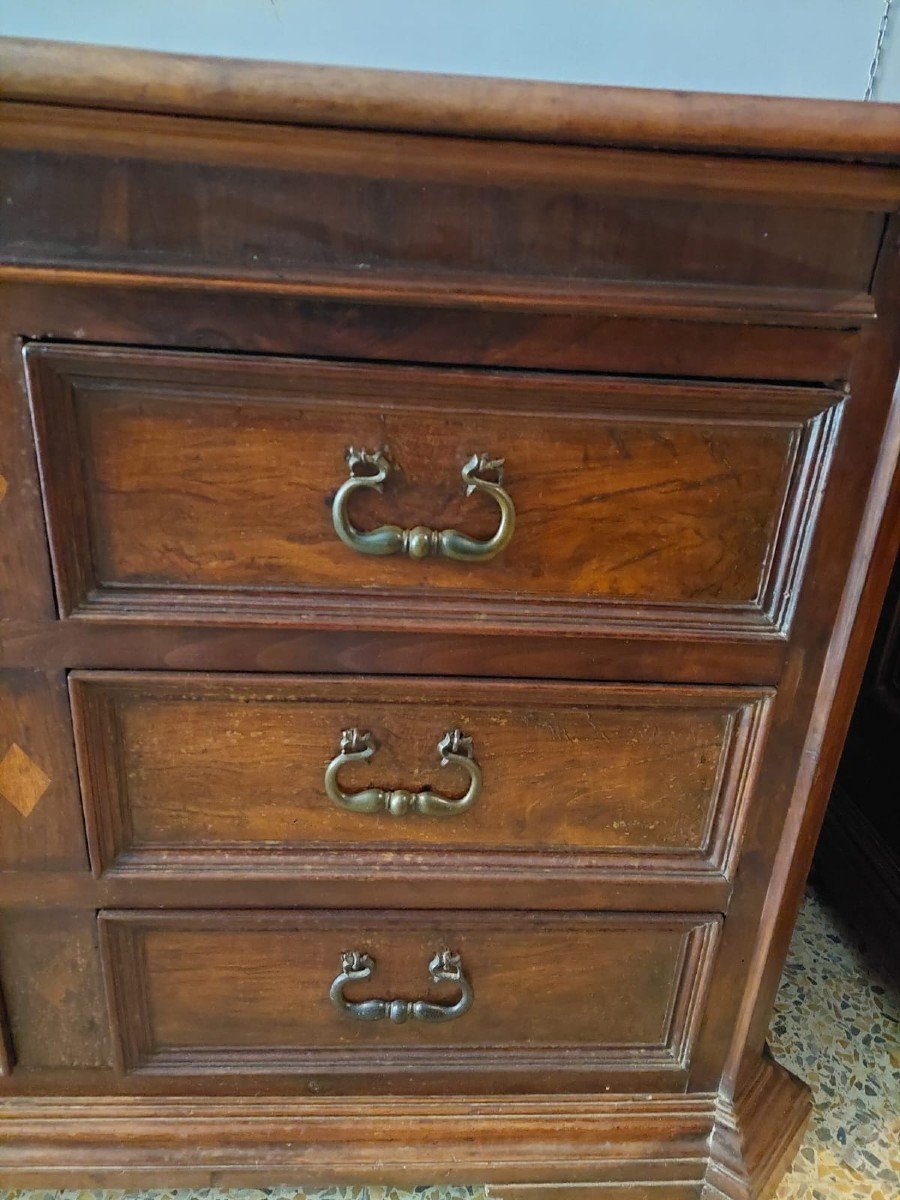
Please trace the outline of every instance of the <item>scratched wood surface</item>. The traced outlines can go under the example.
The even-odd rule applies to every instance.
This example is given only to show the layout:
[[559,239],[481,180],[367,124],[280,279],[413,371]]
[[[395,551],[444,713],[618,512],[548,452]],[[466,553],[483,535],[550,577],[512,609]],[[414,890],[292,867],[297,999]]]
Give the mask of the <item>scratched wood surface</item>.
[[[563,851],[605,852],[624,865],[639,868],[641,855],[663,857],[668,865],[720,870],[736,851],[753,781],[749,761],[758,749],[764,690],[574,687],[570,685],[405,681],[301,679],[75,672],[72,683],[84,796],[91,820],[94,853],[106,866],[125,853],[135,866],[156,861],[175,867],[179,850],[215,865],[217,853],[301,856],[316,847]],[[341,731],[353,728],[372,732],[379,747],[371,760],[343,767],[338,783],[348,793],[369,787],[417,789],[428,786],[450,797],[463,795],[469,778],[459,766],[441,768],[436,747],[444,733],[457,728],[470,737],[483,779],[482,793],[470,809],[450,817],[354,813],[338,807],[324,793],[325,766],[339,751]]]
[[[220,913],[113,913],[101,915],[105,968],[115,1002],[126,1066],[159,1058],[160,1069],[202,1070],[217,1065],[248,1066],[270,1051],[269,1070],[285,1069],[293,1052],[355,1050],[347,1066],[371,1047],[386,1053],[394,1070],[414,1065],[418,1050],[440,1047],[481,1051],[485,1066],[493,1049],[529,1057],[546,1049],[563,1056],[567,1048],[603,1049],[612,1060],[656,1059],[655,1066],[677,1067],[702,988],[715,919],[698,916],[527,915],[440,913]],[[342,968],[343,951],[367,953],[376,963],[371,979],[346,984],[347,1000],[421,998],[446,1005],[460,996],[455,984],[429,982],[427,967],[435,953],[446,947],[458,956],[475,995],[468,1011],[448,1022],[361,1022],[336,1009],[329,999],[329,987]]]
[[[265,603],[268,593],[366,595],[386,588],[399,606],[405,592],[471,604],[475,622],[478,602],[559,600],[683,606],[696,624],[721,610],[757,613],[779,603],[772,580],[783,590],[813,510],[806,505],[811,429],[840,397],[823,389],[759,388],[435,371],[425,369],[158,355],[151,352],[36,348],[30,352],[58,571],[75,604],[94,588],[114,606],[122,588],[130,589],[125,605],[171,593],[174,606]],[[350,519],[363,530],[386,524],[456,528],[484,540],[498,527],[499,508],[483,493],[467,498],[460,470],[473,453],[504,459],[504,485],[516,506],[516,528],[509,546],[489,562],[463,563],[440,558],[373,557],[344,546],[332,528],[331,498],[348,475],[346,452],[350,446],[374,451],[387,448],[394,466],[381,494],[366,488],[351,499]]]

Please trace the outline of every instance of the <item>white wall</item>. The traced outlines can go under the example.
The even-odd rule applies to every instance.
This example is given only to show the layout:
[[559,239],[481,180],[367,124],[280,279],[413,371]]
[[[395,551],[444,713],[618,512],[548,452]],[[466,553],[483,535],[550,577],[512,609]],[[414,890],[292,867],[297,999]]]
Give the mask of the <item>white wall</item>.
[[[0,33],[205,54],[640,86],[857,99],[862,99],[885,0],[0,0]],[[888,32],[876,99],[900,99],[900,2]]]

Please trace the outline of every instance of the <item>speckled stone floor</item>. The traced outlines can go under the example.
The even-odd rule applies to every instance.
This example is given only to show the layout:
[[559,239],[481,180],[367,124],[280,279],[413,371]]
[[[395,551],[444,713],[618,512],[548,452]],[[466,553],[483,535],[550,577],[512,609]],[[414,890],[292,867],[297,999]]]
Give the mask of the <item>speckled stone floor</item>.
[[[782,980],[769,1040],[777,1058],[811,1084],[815,1099],[815,1115],[791,1173],[781,1183],[774,1200],[897,1200],[900,1195],[900,996],[888,985],[885,972],[863,950],[855,936],[813,892],[803,906]],[[482,1189],[421,1187],[409,1192],[383,1188],[331,1188],[319,1191],[287,1186],[268,1190],[174,1189],[133,1193],[69,1190],[0,1192],[0,1200],[125,1200],[322,1200],[485,1200]]]

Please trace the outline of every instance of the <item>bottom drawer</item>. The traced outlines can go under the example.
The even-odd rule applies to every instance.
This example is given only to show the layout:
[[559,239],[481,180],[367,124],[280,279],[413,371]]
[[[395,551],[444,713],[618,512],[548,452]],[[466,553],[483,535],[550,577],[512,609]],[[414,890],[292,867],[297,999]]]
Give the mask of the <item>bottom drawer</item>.
[[702,1011],[721,919],[717,916],[560,913],[304,912],[280,911],[110,911],[99,914],[101,941],[119,1063],[123,1071],[160,1074],[296,1075],[312,1090],[352,1079],[362,1090],[404,1087],[417,1077],[431,1085],[452,1079],[466,1090],[517,1087],[535,1092],[577,1080],[576,1087],[677,1088],[685,1084],[692,1044]]

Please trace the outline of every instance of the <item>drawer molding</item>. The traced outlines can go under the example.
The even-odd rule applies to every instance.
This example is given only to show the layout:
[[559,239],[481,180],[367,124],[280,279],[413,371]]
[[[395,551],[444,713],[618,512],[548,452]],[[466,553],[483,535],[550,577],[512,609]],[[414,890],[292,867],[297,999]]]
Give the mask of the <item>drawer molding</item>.
[[[554,872],[582,883],[654,879],[682,886],[732,880],[769,724],[773,690],[760,688],[490,682],[404,678],[388,679],[74,671],[69,681],[90,857],[95,876],[219,878],[237,883],[280,875],[353,881],[364,891],[372,875],[399,874],[417,885],[490,878],[509,879],[530,871],[550,885]],[[665,745],[707,778],[703,827],[678,846],[661,835],[656,842],[583,845],[565,839],[564,794],[541,793],[534,838],[504,834],[536,777],[526,769],[521,792],[513,792],[513,781],[490,776],[495,763],[480,757],[478,775],[484,787],[476,805],[444,821],[414,813],[399,821],[388,812],[349,815],[328,800],[323,778],[334,744],[324,736],[300,782],[293,744],[300,745],[311,712],[338,732],[348,707],[385,718],[395,711],[402,730],[401,756],[408,758],[404,713],[431,727],[429,712],[435,704],[471,713],[471,732],[478,744],[477,716],[508,729],[512,719],[521,725],[522,745],[515,757],[544,772],[565,752],[589,775],[588,800],[602,789],[604,759],[592,743],[583,744],[586,729],[602,749],[605,737],[619,737],[619,755],[636,753],[635,743],[601,723],[619,714],[674,722]],[[262,725],[271,707],[279,726],[250,739],[254,755],[264,754],[275,783],[319,829],[303,838],[292,819],[277,834],[268,820],[266,842],[214,831],[222,815],[216,800],[215,747],[230,739],[238,748],[228,757],[227,786],[253,799],[261,778],[234,738],[225,704],[244,715],[257,704]],[[167,761],[190,772],[168,785],[174,798],[187,789],[208,823],[201,841],[189,834],[135,834],[134,770],[148,771],[152,790],[158,751],[164,749]],[[185,731],[178,704],[199,723],[193,736],[213,745],[199,781],[175,739]],[[144,768],[138,768],[127,712],[139,713],[146,729]],[[487,820],[483,807],[500,802],[498,787],[504,788],[490,839],[465,819]],[[634,817],[648,798],[633,794],[612,806],[623,818]],[[689,740],[690,722],[703,716],[716,722],[696,745]],[[613,788],[628,788],[627,759],[615,762]],[[156,791],[141,806],[153,817]],[[581,742],[571,741],[576,716]],[[320,813],[309,806],[321,798],[326,806]],[[447,768],[464,780],[462,766]]]
[[[212,623],[422,631],[633,633],[673,637],[779,639],[787,636],[846,394],[822,388],[477,371],[160,351],[31,343],[25,350],[59,608],[62,618],[184,625]],[[507,456],[507,487],[520,517],[514,541],[488,565],[380,558],[376,570],[342,544],[331,523],[330,505],[346,474],[343,458],[363,422],[378,414],[396,430],[417,422],[443,422],[449,413],[474,436],[515,429],[540,479],[492,439],[491,452]],[[303,499],[303,521],[277,517],[267,536],[264,573],[250,563],[238,517],[248,499],[213,477],[201,490],[225,485],[227,500],[176,515],[181,526],[200,528],[199,512],[214,523],[215,554],[202,539],[193,547],[144,546],[131,566],[119,557],[136,536],[134,504],[193,503],[189,479],[153,480],[176,450],[164,452],[137,489],[112,478],[123,468],[112,451],[137,404],[145,423],[163,405],[161,438],[176,437],[165,423],[198,420],[211,447],[222,449],[219,424],[248,421],[247,437],[276,421],[280,439],[298,437],[279,494],[253,497],[254,510],[271,515],[298,503],[297,488],[309,486],[295,459],[310,443],[310,421],[344,419],[348,435],[326,451],[335,476]],[[567,511],[617,530],[627,497],[655,494],[680,498],[685,511],[661,541],[617,546],[608,564],[593,562],[586,581],[577,580],[565,548],[585,527],[568,525]],[[692,442],[695,477],[684,479],[661,459],[651,468],[611,483],[595,463],[588,477],[569,451],[566,469],[548,469],[554,449],[572,437],[575,421],[620,464],[702,426],[706,443]],[[757,492],[753,514],[742,512],[733,488],[736,464],[749,454],[744,438],[751,438]],[[652,595],[643,571],[648,563],[669,564],[656,571],[672,594]],[[117,426],[99,450],[89,429],[91,415]],[[546,558],[535,577],[529,561],[510,557],[521,544]],[[224,581],[210,563],[226,547],[234,578]],[[163,519],[144,514],[139,528],[157,527]],[[655,509],[645,519],[659,526],[666,510]],[[333,434],[315,433],[319,455]],[[256,472],[248,461],[241,486]]]
[[[195,911],[103,910],[97,917],[117,1069],[126,1074],[263,1076],[304,1073],[359,1077],[375,1072],[401,1080],[406,1075],[441,1075],[451,1080],[463,1072],[494,1073],[538,1081],[542,1073],[589,1074],[667,1088],[684,1081],[703,1011],[723,919],[716,914],[473,913],[389,912],[365,913],[223,910]],[[317,1045],[235,1045],[167,1044],[156,1035],[166,986],[152,977],[161,967],[196,997],[198,984],[184,978],[194,969],[216,972],[193,951],[186,966],[173,958],[171,935],[186,934],[206,940],[227,936],[232,954],[234,939],[255,934],[326,939],[336,945],[351,936],[356,921],[364,924],[373,945],[404,933],[421,931],[425,941],[432,926],[458,925],[466,937],[519,937],[526,946],[529,935],[547,931],[588,936],[634,931],[634,935],[681,934],[667,991],[658,993],[665,1011],[660,1039],[641,1043],[537,1042],[535,1031],[505,1045],[459,1043],[453,1039],[457,1027],[464,1031],[466,1015],[447,1026],[450,1039],[438,1044],[395,1043],[398,1030],[386,1022],[370,1027],[384,1034],[380,1042],[321,1045],[322,1033],[303,1034]],[[294,1002],[305,1015],[316,1009],[333,1013],[325,979],[320,995],[296,995]],[[218,1014],[207,1009],[190,1017],[202,1029],[213,1027]],[[486,964],[472,963],[476,1007],[479,1002],[479,966],[483,976]],[[148,938],[163,939],[164,947],[148,955]],[[263,974],[259,987],[271,987],[271,978]],[[216,954],[211,941],[202,941],[208,954]],[[429,1032],[429,1026],[413,1024],[407,1028]],[[236,962],[227,977],[236,983]],[[368,1034],[367,1022],[354,1027]]]

